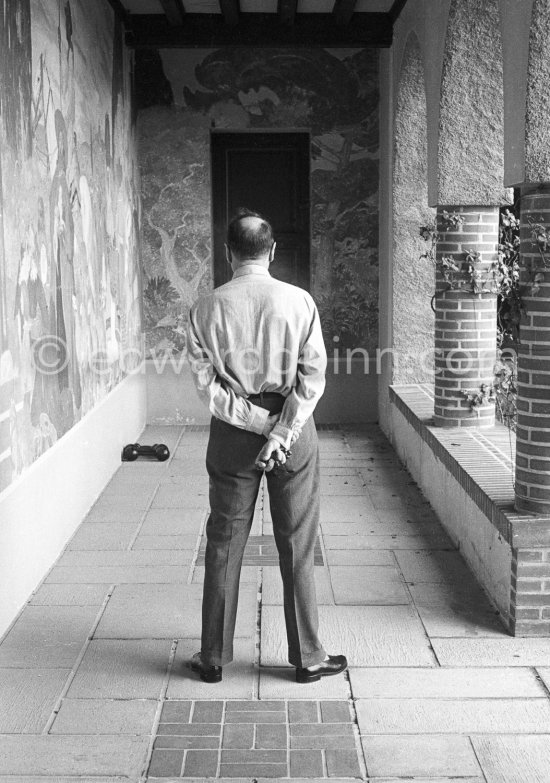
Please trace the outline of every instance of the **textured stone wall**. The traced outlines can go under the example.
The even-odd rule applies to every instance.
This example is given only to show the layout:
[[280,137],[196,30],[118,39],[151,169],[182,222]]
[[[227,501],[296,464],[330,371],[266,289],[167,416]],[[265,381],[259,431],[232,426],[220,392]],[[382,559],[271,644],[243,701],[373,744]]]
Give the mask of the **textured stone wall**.
[[508,197],[504,189],[504,120],[503,69],[498,0],[453,0],[449,14],[441,83],[438,160],[438,204],[503,204]]
[[436,211],[428,207],[426,101],[423,67],[418,39],[413,33],[409,39],[403,58],[398,88],[395,122],[393,185],[393,290],[392,321],[394,360],[393,383],[427,382],[433,378],[433,342],[434,316],[430,303],[434,288],[435,272],[431,262],[419,260],[425,249],[424,242],[420,237],[419,228],[434,221]]
[[550,182],[550,139],[549,126],[550,106],[550,6],[546,0],[536,0],[533,6],[529,50],[525,136],[525,182]]
[[0,0],[0,491],[67,432],[135,367],[141,350],[141,308],[138,235],[139,185],[131,106],[131,62],[123,41],[123,31],[107,3],[84,0]]

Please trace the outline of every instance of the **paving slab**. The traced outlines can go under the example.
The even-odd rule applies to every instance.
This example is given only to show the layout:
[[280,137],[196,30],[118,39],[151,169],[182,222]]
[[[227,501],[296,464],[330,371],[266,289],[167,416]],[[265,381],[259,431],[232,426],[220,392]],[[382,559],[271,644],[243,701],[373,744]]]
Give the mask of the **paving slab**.
[[523,734],[547,733],[550,725],[550,702],[546,699],[529,699],[358,699],[356,707],[361,734],[437,734],[510,733]]
[[132,546],[132,551],[141,550],[179,550],[193,553],[198,543],[198,537],[196,534],[182,535],[145,535],[140,532]]
[[167,640],[92,640],[85,653],[66,696],[72,699],[156,699],[160,696],[170,657],[172,642]]
[[375,518],[376,515],[374,507],[368,495],[360,496],[332,495],[323,497],[321,504],[321,522],[326,521],[338,522],[341,521],[354,521],[360,519]]
[[397,551],[395,555],[406,581],[412,583],[463,584],[470,582],[475,583],[475,578],[459,552],[435,551],[416,552],[412,551]]
[[548,690],[550,691],[550,668],[540,667],[542,666],[537,666],[536,672],[543,682]]
[[158,704],[157,700],[135,700],[79,699],[65,698],[62,702],[60,709],[50,730],[50,734],[77,735],[85,734],[96,735],[149,735],[152,731]]
[[140,535],[154,535],[167,536],[184,535],[197,536],[207,516],[207,509],[203,508],[179,510],[179,509],[154,508],[149,511],[146,516],[140,531]]
[[3,773],[22,776],[39,775],[61,776],[68,775],[124,775],[130,777],[139,775],[144,766],[150,737],[108,736],[80,736],[77,743],[73,736],[35,735],[0,735],[0,768]]
[[[319,606],[320,639],[329,654],[345,654],[350,664],[356,666],[432,666],[436,664],[428,639],[416,614],[408,606]],[[266,606],[262,612],[262,641],[261,666],[283,666],[287,658],[287,646],[282,607]]]
[[[91,776],[86,775],[70,776],[64,776],[61,780],[58,775],[54,776],[47,775],[43,776],[25,775],[24,782],[20,775],[0,775],[0,783],[138,783],[139,779],[139,774],[134,776]],[[166,783],[165,779],[162,783]]]
[[[154,638],[158,639],[199,638],[201,630],[202,585],[198,584],[185,585],[164,583],[166,584],[122,584],[117,586],[94,634],[95,638]],[[257,592],[255,584],[242,583],[240,591],[235,635],[247,637],[255,633]]]
[[45,727],[51,715],[71,670],[67,669],[0,669],[0,733],[40,733]]
[[404,783],[404,781],[415,783],[487,783],[487,782],[484,776],[472,778],[473,777],[459,777],[458,779],[455,777],[441,777],[414,777],[414,779],[409,777],[403,778],[404,777],[397,778],[393,777],[389,778],[385,777],[374,777],[369,779],[370,783]]
[[349,685],[345,675],[332,676],[313,683],[297,683],[295,679],[295,668],[287,664],[286,667],[280,666],[272,667],[260,666],[259,698],[263,700],[274,699],[324,699],[342,700],[349,698]]
[[[262,605],[282,605],[283,601],[283,593],[281,576],[279,568],[274,566],[264,566],[262,569]],[[318,604],[328,604],[332,605],[334,602],[328,569],[320,567],[316,567],[314,572]]]
[[389,536],[393,535],[406,536],[428,536],[438,533],[440,529],[432,523],[417,522],[410,520],[395,519],[394,521],[381,521],[376,518],[369,518],[368,520],[360,519],[354,522],[322,522],[322,530],[325,536],[356,536],[361,535],[376,536]]
[[475,584],[467,582],[450,586],[439,584],[425,583],[409,585],[410,593],[424,625],[430,637],[495,637],[500,638],[505,630],[505,626],[498,611],[492,606],[484,592]]
[[178,647],[170,675],[166,697],[170,699],[252,699],[255,694],[258,676],[257,668],[254,664],[255,650],[255,638],[236,638],[234,645],[234,661],[223,668],[223,678],[220,683],[212,684],[203,683],[196,674],[189,669],[187,664],[192,655],[200,650],[200,639],[198,635],[196,639],[186,639],[178,641]]
[[546,783],[550,778],[550,735],[541,736],[522,736],[518,735],[489,737],[472,737],[472,742],[486,779],[487,783]]
[[326,561],[329,566],[336,565],[354,565],[385,566],[396,567],[396,561],[392,550],[373,550],[355,549],[325,549],[325,553]]
[[118,522],[113,524],[95,523],[88,523],[80,526],[73,537],[68,544],[67,551],[76,550],[122,550],[126,549],[132,540],[138,528],[137,522]]
[[458,698],[462,699],[477,698],[507,698],[546,697],[545,689],[537,678],[534,670],[530,668],[427,668],[383,667],[359,668],[351,667],[349,673],[352,691],[354,698],[430,698],[437,699]]
[[178,483],[167,483],[160,486],[151,504],[151,509],[175,509],[179,510],[186,509],[207,509],[209,505],[208,494],[208,486],[203,484],[198,485],[191,491],[187,488],[182,486]]
[[390,775],[412,778],[419,776],[448,776],[462,779],[467,776],[477,776],[482,774],[469,738],[462,736],[413,735],[405,736],[371,736],[362,736],[362,743],[368,775],[372,778]]
[[360,549],[364,550],[375,549],[401,550],[405,549],[416,550],[457,550],[442,529],[438,529],[431,533],[420,535],[357,535],[352,537],[328,535],[323,534],[323,538],[326,549]]
[[389,605],[410,604],[410,596],[404,585],[396,568],[389,568],[385,566],[330,566],[330,577],[336,605]]
[[81,566],[85,567],[92,566],[121,566],[128,568],[139,566],[183,566],[189,563],[189,550],[177,550],[169,547],[165,549],[144,550],[88,551],[83,550],[66,552],[58,561],[58,567]]
[[90,584],[97,583],[124,584],[152,584],[185,583],[187,579],[187,570],[182,566],[128,566],[75,565],[71,566],[55,566],[45,580],[45,584],[82,583]]
[[110,525],[121,524],[135,524],[136,526],[142,521],[145,510],[143,507],[129,508],[124,508],[118,507],[118,504],[107,504],[109,505],[94,506],[88,513],[82,525],[95,524],[106,524]]
[[32,605],[63,606],[95,606],[98,608],[102,605],[109,591],[110,587],[109,583],[87,584],[43,584],[31,598],[29,603]]
[[513,666],[545,666],[550,659],[550,638],[511,638],[503,631],[501,637],[485,639],[479,638],[464,639],[456,638],[451,639],[439,638],[432,638],[431,642],[438,660],[442,666],[486,666],[490,667]]
[[0,646],[0,668],[71,668],[85,643],[96,619],[98,611],[97,606],[32,606],[28,605],[24,610]]

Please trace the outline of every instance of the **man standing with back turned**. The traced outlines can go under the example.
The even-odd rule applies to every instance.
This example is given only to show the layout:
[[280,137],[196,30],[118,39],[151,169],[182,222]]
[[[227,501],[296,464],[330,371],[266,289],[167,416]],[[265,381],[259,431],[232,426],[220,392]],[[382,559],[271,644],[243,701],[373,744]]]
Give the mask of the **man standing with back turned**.
[[314,549],[319,523],[319,466],[317,436],[312,414],[325,386],[326,356],[317,309],[310,295],[302,289],[273,279],[268,270],[276,249],[270,224],[259,215],[242,209],[228,226],[226,256],[234,273],[231,281],[199,299],[190,310],[187,346],[198,392],[212,413],[206,463],[210,479],[210,514],[206,528],[207,540],[203,596],[201,651],[194,656],[190,664],[204,682],[220,682],[223,666],[232,660],[241,563],[252,522],[262,471],[266,471],[274,533],[282,574],[289,663],[296,667],[296,681],[305,683],[344,671],[348,667],[345,656],[328,656],[318,638],[318,615],[314,579]]

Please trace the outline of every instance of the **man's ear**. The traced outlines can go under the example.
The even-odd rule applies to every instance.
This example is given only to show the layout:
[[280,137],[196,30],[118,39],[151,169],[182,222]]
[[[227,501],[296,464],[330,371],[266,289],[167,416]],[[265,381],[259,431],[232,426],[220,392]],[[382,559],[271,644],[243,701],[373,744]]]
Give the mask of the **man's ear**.
[[224,244],[225,251],[225,255],[227,263],[231,265],[232,260],[231,257],[231,253],[229,248],[227,244]]
[[276,242],[273,242],[269,255],[269,263],[273,263],[276,247]]

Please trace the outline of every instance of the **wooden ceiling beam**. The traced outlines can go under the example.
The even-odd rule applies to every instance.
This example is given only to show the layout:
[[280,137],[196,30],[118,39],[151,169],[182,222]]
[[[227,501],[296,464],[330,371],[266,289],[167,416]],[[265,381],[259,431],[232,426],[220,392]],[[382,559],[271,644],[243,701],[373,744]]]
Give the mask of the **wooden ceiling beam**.
[[342,27],[348,25],[351,20],[356,4],[356,0],[335,0],[333,11],[334,18],[337,25]]
[[219,0],[220,9],[226,24],[231,27],[235,27],[239,22],[240,11],[239,0]]
[[278,0],[278,8],[277,10],[279,22],[284,25],[292,26],[295,21],[297,6],[297,0]]
[[365,46],[388,47],[392,41],[392,23],[389,14],[360,12],[354,14],[353,24],[345,27],[335,25],[333,13],[297,13],[293,26],[279,24],[272,13],[240,13],[237,26],[229,27],[221,14],[201,14],[187,13],[182,27],[171,26],[165,17],[158,15],[132,15],[130,33],[127,37],[128,45],[135,48],[161,48],[196,47],[217,48],[229,46],[244,46],[267,47],[280,46],[361,47]]
[[182,0],[160,0],[161,2],[164,13],[170,25],[178,27],[184,24],[185,8]]

